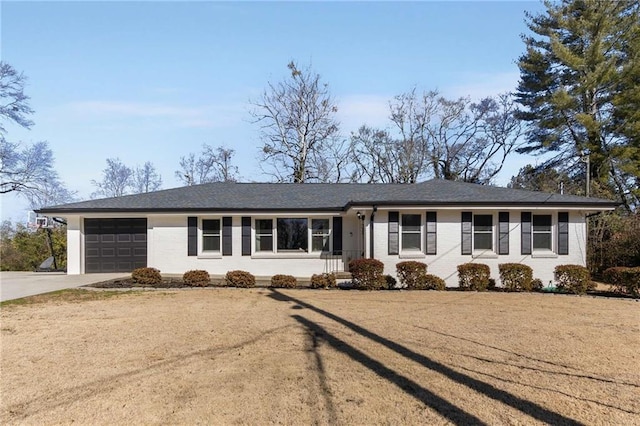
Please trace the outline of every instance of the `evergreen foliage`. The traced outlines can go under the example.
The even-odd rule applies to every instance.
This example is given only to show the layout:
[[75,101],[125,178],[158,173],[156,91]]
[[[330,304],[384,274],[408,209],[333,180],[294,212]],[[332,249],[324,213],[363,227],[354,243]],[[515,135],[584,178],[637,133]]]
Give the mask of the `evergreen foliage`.
[[591,165],[590,177],[596,182],[614,189],[629,210],[640,203],[640,184],[639,99],[638,83],[640,76],[640,22],[639,1],[616,2],[593,0],[564,0],[558,3],[545,1],[546,12],[540,15],[527,14],[528,25],[534,36],[523,36],[527,51],[518,59],[521,75],[515,99],[522,107],[517,114],[519,118],[529,123],[526,145],[518,150],[525,153],[554,153],[547,165],[562,165],[574,174],[585,173],[580,158],[589,152]]

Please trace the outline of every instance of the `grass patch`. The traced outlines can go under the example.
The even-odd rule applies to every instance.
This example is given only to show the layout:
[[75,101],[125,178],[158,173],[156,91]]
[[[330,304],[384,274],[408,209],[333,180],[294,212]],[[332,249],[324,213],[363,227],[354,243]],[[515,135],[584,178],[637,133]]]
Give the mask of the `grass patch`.
[[77,289],[65,289],[37,295],[29,296],[23,298],[4,301],[0,303],[0,307],[4,308],[10,306],[16,306],[37,304],[53,302],[70,302],[75,303],[98,300],[103,300],[124,295],[138,294],[142,291],[94,291],[75,288]]

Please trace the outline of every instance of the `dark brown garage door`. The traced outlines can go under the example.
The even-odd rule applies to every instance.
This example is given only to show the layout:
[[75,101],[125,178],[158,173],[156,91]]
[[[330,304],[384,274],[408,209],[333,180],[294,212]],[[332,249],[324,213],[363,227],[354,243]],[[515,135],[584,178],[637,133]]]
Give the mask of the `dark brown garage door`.
[[147,266],[147,220],[143,218],[119,218],[115,219],[85,219],[85,273],[114,272],[129,272],[136,268]]

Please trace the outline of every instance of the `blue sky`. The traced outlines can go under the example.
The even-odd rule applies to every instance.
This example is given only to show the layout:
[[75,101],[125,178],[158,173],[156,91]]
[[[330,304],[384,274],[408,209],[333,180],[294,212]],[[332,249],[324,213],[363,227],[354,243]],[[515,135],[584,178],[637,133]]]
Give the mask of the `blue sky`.
[[[1,57],[29,77],[26,93],[30,96],[36,125],[29,131],[8,125],[8,140],[29,143],[47,139],[56,157],[55,166],[64,182],[84,199],[94,190],[90,180],[99,180],[107,158],[118,157],[131,167],[151,160],[162,175],[164,188],[180,186],[174,177],[180,157],[200,150],[203,143],[236,149],[235,161],[244,180],[268,180],[260,171],[258,127],[250,121],[250,101],[258,98],[269,81],[276,82],[286,77],[288,61],[311,65],[328,85],[338,104],[342,132],[345,138],[362,124],[386,127],[389,99],[416,86],[420,90],[438,89],[447,96],[469,96],[476,98],[514,90],[518,79],[517,59],[525,49],[519,35],[527,31],[523,11],[541,12],[544,8],[537,2],[279,2],[24,2],[1,1]],[[2,218],[25,221],[27,205],[13,196],[2,196]],[[496,183],[504,185],[522,165],[537,159],[514,156]]]

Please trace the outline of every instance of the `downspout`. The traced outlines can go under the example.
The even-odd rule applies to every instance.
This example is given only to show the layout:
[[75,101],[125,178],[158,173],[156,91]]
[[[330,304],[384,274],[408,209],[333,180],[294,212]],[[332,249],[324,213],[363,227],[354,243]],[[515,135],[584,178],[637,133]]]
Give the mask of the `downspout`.
[[370,258],[375,258],[374,253],[374,222],[375,214],[377,211],[377,206],[373,204],[372,212],[370,218]]

